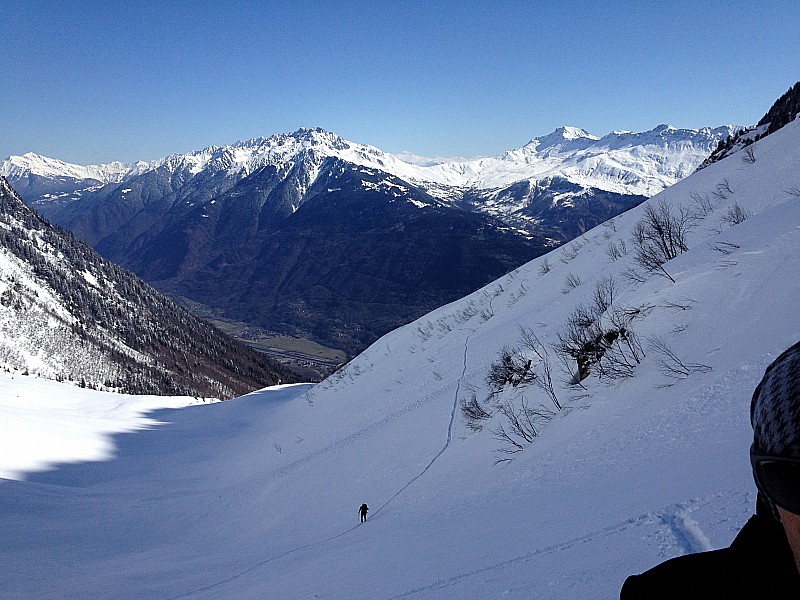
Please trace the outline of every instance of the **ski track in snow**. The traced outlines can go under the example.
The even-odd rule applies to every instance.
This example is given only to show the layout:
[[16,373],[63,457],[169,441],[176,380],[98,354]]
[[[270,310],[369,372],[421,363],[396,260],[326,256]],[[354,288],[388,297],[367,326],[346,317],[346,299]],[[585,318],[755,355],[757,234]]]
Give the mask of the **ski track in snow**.
[[[442,447],[419,473],[402,486],[399,490],[373,512],[373,518],[389,505],[415,482],[425,475],[450,446],[452,439],[452,433],[458,407],[458,402],[461,386],[468,368],[469,341],[477,329],[472,329],[465,339],[462,372],[457,381],[445,441]],[[321,540],[286,550],[282,553],[255,564],[227,578],[175,596],[171,596],[166,600],[176,600],[196,595],[227,584],[263,566],[295,553],[326,544],[345,536],[358,528],[360,523],[337,534]],[[382,420],[335,443],[289,464],[273,472],[271,477],[279,477],[312,460],[316,457],[346,445],[412,409],[420,402],[399,411]],[[494,295],[489,299],[489,308],[491,312]],[[487,569],[498,568],[492,565],[475,573],[479,573]],[[509,564],[515,562],[521,559],[512,559]],[[458,575],[456,580],[464,577]],[[403,597],[407,594],[398,597]]]
[[667,507],[656,513],[649,512],[562,542],[533,550],[527,553],[473,570],[437,580],[428,585],[416,588],[388,598],[385,600],[395,600],[412,597],[420,594],[445,588],[483,574],[500,571],[519,564],[528,562],[537,557],[567,550],[577,545],[591,542],[597,539],[624,532],[633,528],[659,523],[667,524],[678,541],[685,554],[713,550],[713,546],[695,521],[688,514],[708,504],[722,496],[724,494],[715,494],[706,498]]
[[662,523],[669,527],[675,539],[684,553],[689,554],[714,550],[713,546],[698,524],[689,514],[697,507],[688,508],[681,506],[677,506],[675,511],[669,512],[665,512],[661,517]]

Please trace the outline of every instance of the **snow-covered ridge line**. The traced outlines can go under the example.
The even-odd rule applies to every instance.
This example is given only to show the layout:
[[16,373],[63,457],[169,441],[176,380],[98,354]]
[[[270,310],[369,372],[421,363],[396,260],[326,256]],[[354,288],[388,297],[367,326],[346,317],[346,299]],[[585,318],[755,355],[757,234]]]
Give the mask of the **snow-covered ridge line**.
[[710,153],[719,141],[738,129],[734,126],[696,129],[680,129],[667,125],[660,125],[652,130],[640,133],[616,131],[600,138],[576,127],[562,127],[547,135],[532,139],[528,144],[493,157],[467,160],[459,159],[445,162],[402,154],[386,153],[374,146],[352,142],[319,128],[309,129],[302,128],[291,134],[282,133],[221,146],[212,146],[185,154],[175,154],[149,162],[138,162],[132,165],[116,163],[83,167],[29,153],[21,157],[12,157],[0,164],[0,174],[13,178],[29,173],[46,177],[72,177],[78,179],[94,179],[105,183],[120,182],[128,177],[163,168],[193,175],[204,171],[236,173],[245,176],[265,166],[280,166],[290,169],[301,158],[318,163],[324,158],[333,157],[362,166],[379,169],[432,190],[440,185],[486,189],[498,188],[526,179],[541,179],[558,175],[579,184],[615,192],[648,195],[653,195],[691,173]]
[[96,165],[80,165],[69,163],[30,152],[20,156],[12,156],[0,163],[0,176],[12,179],[29,173],[45,177],[65,177],[77,179],[90,179],[105,183],[119,182],[137,166],[119,162]]

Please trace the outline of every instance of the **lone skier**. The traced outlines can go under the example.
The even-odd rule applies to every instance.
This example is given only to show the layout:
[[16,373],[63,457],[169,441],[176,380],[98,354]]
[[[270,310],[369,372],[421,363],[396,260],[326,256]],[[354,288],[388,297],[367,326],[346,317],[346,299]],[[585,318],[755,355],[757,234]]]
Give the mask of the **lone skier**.
[[359,509],[360,516],[360,520],[362,523],[366,521],[367,517],[367,513],[369,509],[366,503],[362,503],[362,504]]

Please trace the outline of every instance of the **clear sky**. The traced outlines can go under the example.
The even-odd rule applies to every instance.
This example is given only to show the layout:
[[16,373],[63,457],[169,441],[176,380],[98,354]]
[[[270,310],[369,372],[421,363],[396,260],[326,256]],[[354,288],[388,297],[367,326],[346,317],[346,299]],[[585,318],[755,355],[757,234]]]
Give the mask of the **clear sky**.
[[754,124],[800,76],[800,12],[794,0],[550,1],[393,0],[301,1],[158,0],[112,1],[4,0],[0,62],[0,158],[31,151],[79,164],[142,160],[308,127],[323,127],[353,141],[372,144],[388,152],[408,151],[425,156],[495,155],[563,125],[574,125],[600,136],[616,129],[642,131],[663,123],[689,128],[727,124]]

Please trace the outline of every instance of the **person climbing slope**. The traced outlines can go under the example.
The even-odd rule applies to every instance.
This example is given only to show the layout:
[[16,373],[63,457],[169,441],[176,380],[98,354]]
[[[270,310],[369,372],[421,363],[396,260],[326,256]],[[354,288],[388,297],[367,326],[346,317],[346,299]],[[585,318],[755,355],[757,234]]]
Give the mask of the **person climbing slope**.
[[367,513],[369,509],[366,503],[362,503],[362,504],[359,508],[360,518],[360,522],[365,522],[367,518]]

